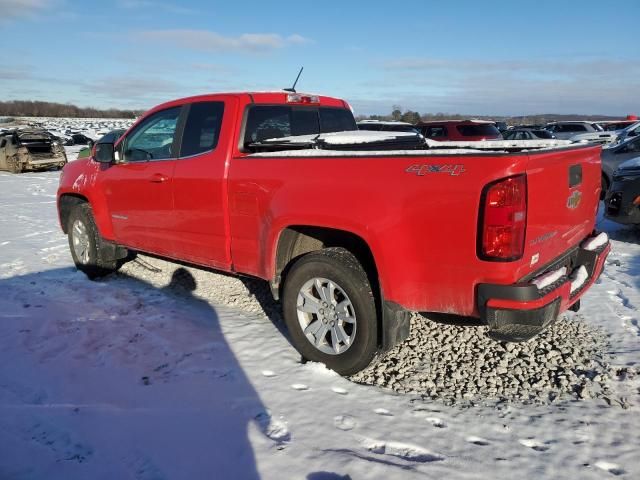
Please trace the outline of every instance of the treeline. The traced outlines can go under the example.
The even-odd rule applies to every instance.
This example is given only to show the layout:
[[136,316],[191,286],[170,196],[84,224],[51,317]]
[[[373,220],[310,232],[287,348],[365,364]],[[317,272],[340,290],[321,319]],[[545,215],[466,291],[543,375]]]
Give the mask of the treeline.
[[448,119],[454,120],[475,119],[498,121],[503,121],[510,125],[527,124],[544,124],[555,121],[578,120],[592,120],[596,121],[615,120],[620,120],[622,117],[617,117],[601,115],[556,114],[545,114],[522,116],[497,116],[475,115],[453,114],[443,112],[431,113],[420,113],[416,111],[408,110],[403,110],[401,106],[394,105],[390,114],[384,115],[380,115],[358,116],[358,120],[370,119],[375,120],[383,120],[387,121],[392,120],[405,122],[416,124],[422,121],[434,121]]
[[100,109],[89,107],[79,107],[75,105],[41,101],[17,100],[0,101],[0,116],[19,117],[23,116],[46,117],[90,118],[134,118],[140,115],[143,111],[112,109]]

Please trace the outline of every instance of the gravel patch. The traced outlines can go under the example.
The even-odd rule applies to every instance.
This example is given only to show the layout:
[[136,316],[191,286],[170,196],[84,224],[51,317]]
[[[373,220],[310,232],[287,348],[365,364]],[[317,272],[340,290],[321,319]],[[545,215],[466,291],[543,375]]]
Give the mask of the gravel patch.
[[[409,339],[385,354],[369,368],[351,377],[354,382],[390,389],[399,393],[417,395],[449,404],[494,401],[514,401],[528,403],[545,403],[564,398],[586,399],[603,397],[608,394],[608,384],[614,374],[606,361],[606,334],[589,326],[575,314],[564,316],[542,334],[527,342],[502,344],[490,339],[486,334],[487,326],[466,326],[436,322],[416,313],[412,317],[412,333]],[[266,315],[276,324],[283,324],[279,303],[274,301],[266,283],[252,278],[242,278],[179,265],[155,258],[140,256],[137,260],[124,266],[121,272],[160,287],[171,284],[178,288],[187,288],[195,294],[216,304],[229,306],[250,314]]]
[[603,333],[593,329],[580,320],[562,317],[542,334],[527,342],[519,343],[501,343],[493,341],[486,335],[487,327],[449,325],[435,322],[416,313],[412,318],[412,335],[407,341],[385,354],[378,363],[352,377],[352,381],[388,388],[400,393],[419,394],[426,398],[437,399],[449,404],[463,402],[472,403],[491,399],[537,403],[545,403],[568,396],[582,399],[599,397],[607,394],[607,383],[610,378],[609,367],[605,360],[606,337]]

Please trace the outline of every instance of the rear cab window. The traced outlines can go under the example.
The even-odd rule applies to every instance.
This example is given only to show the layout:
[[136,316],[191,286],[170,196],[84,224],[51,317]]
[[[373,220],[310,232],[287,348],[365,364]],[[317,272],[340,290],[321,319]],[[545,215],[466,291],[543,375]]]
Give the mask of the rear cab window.
[[243,143],[243,149],[250,149],[251,144],[260,141],[282,137],[357,130],[356,122],[351,111],[343,108],[323,107],[311,107],[276,105],[254,105],[249,108],[246,115],[245,129]]

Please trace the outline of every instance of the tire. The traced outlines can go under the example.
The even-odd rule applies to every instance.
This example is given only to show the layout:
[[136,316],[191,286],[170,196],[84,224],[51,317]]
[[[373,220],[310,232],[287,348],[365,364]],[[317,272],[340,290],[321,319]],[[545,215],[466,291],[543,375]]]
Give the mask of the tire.
[[103,240],[100,236],[93,217],[90,205],[87,203],[82,203],[74,206],[69,215],[67,226],[68,238],[69,246],[74,263],[78,269],[86,274],[88,278],[93,279],[107,275],[116,271],[122,265],[116,260],[109,260],[104,258]]
[[370,365],[378,350],[378,319],[374,295],[366,273],[355,256],[344,248],[327,248],[302,256],[293,264],[285,279],[283,295],[283,314],[293,345],[304,359],[323,363],[341,375],[352,375]]
[[9,159],[9,166],[10,172],[14,174],[18,174],[23,172],[23,169],[16,156],[15,158],[14,156],[13,160]]

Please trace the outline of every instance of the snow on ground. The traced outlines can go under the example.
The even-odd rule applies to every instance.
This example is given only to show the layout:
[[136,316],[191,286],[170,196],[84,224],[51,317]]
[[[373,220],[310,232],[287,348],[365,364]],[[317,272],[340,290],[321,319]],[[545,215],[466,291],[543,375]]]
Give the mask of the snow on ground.
[[0,479],[123,479],[296,478],[313,480],[379,478],[511,479],[515,478],[640,478],[639,344],[640,340],[640,235],[602,220],[599,225],[612,235],[614,248],[602,277],[583,300],[583,310],[573,318],[607,332],[612,398],[580,400],[571,397],[544,405],[486,401],[475,405],[455,405],[353,383],[316,364],[303,364],[284,336],[278,315],[265,316],[266,290],[258,281],[244,280],[143,257],[102,281],[91,282],[73,268],[66,241],[57,224],[55,201],[58,171],[15,175],[0,173]]

